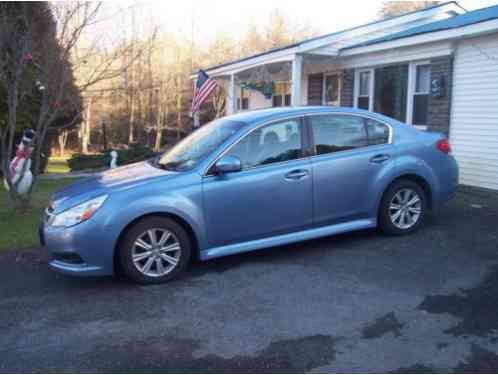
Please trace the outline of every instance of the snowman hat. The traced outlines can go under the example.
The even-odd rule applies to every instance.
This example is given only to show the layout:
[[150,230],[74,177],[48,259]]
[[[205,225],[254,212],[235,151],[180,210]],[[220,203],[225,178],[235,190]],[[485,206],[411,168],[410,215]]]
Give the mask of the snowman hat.
[[36,135],[36,133],[33,129],[27,128],[29,129],[25,129],[23,133],[22,143],[26,146],[28,146],[32,144]]

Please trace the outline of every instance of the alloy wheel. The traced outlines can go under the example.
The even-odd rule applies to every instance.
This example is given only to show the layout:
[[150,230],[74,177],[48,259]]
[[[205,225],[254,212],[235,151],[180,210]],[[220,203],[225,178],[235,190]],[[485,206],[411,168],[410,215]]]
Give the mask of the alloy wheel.
[[171,272],[177,265],[180,259],[181,253],[181,248],[179,240],[171,231],[160,228],[154,228],[148,230],[137,237],[133,244],[131,255],[133,263],[137,270],[143,274],[150,277],[161,277]]
[[391,200],[389,208],[389,214],[391,221],[397,228],[405,230],[413,227],[420,219],[422,212],[422,201],[417,192],[409,188],[405,188],[398,191]]

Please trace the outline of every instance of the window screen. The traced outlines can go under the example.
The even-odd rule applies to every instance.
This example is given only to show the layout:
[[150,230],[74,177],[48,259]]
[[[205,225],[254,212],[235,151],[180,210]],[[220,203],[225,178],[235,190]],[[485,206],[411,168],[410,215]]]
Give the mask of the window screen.
[[406,116],[408,85],[408,75],[409,69],[407,64],[383,67],[375,69],[374,100],[374,111],[399,120],[400,121],[406,121]]
[[359,77],[359,83],[358,108],[366,110],[370,110],[370,95],[371,75],[371,71],[363,71],[365,72],[360,72]]
[[367,72],[361,72],[360,75],[360,90],[359,95],[362,96],[369,96],[370,92],[370,71],[365,71]]
[[429,100],[430,80],[431,71],[430,69],[430,65],[416,65],[416,85],[414,94],[413,99],[413,118],[412,123],[415,125],[427,125],[428,123]]

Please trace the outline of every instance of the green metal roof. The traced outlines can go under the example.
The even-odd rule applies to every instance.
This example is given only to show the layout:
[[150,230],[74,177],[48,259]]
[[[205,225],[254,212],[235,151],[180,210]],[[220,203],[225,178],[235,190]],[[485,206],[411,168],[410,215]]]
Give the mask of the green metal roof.
[[491,20],[498,19],[498,5],[472,11],[443,20],[415,27],[399,32],[391,34],[386,36],[347,47],[342,50],[344,50],[386,42],[419,35],[429,33],[453,29],[471,25]]

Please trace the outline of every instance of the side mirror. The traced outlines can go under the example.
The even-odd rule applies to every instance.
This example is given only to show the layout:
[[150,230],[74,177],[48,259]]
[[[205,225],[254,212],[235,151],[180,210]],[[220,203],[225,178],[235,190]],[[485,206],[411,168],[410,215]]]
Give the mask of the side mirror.
[[224,156],[216,162],[215,167],[215,171],[217,174],[221,174],[235,172],[241,171],[242,167],[240,159],[234,156],[227,155],[225,156]]

